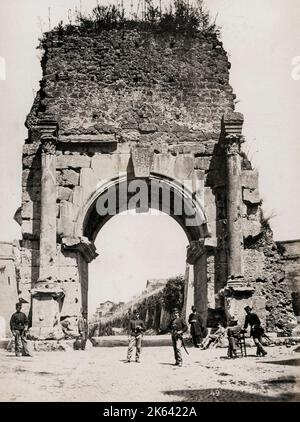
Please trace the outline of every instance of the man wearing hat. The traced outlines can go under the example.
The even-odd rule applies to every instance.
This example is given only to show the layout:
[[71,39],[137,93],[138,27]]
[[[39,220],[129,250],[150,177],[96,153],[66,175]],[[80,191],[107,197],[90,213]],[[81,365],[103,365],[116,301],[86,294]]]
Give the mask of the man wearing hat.
[[78,333],[79,331],[78,345],[81,350],[85,350],[88,337],[88,320],[87,318],[88,314],[86,310],[82,310],[82,316],[79,317],[78,322]]
[[186,323],[184,319],[180,317],[179,311],[176,307],[175,309],[174,307],[172,317],[169,327],[169,331],[171,332],[172,343],[174,352],[175,360],[175,365],[181,367],[182,365],[182,360],[181,349],[183,345],[183,333],[187,331],[188,328]]
[[194,347],[199,348],[201,343],[202,343],[205,331],[204,325],[202,320],[195,307],[196,306],[192,306],[192,312],[189,316],[188,321],[191,326],[191,328],[190,329]]
[[16,306],[16,312],[11,316],[10,323],[10,328],[13,335],[15,339],[15,352],[16,356],[31,356],[28,349],[27,345],[26,336],[26,332],[28,328],[28,319],[25,313],[21,312],[22,304],[18,302],[15,306]]
[[144,323],[140,318],[139,312],[136,310],[134,310],[132,319],[130,319],[128,326],[129,343],[128,347],[127,356],[127,363],[131,362],[131,357],[133,352],[134,346],[136,349],[136,362],[140,364],[140,355],[141,351],[143,334],[145,331],[145,327]]
[[264,333],[264,329],[261,326],[261,322],[257,314],[253,312],[252,313],[252,308],[250,306],[246,306],[244,309],[246,313],[245,321],[244,326],[244,330],[247,330],[249,324],[250,326],[250,335],[253,339],[256,346],[257,346],[257,350],[256,355],[259,356],[263,356],[267,355],[267,353],[263,347],[262,344],[262,337]]
[[227,330],[228,346],[228,357],[230,358],[234,358],[238,357],[237,354],[237,340],[238,340],[241,333],[241,327],[238,323],[238,319],[234,316],[232,316],[229,321]]

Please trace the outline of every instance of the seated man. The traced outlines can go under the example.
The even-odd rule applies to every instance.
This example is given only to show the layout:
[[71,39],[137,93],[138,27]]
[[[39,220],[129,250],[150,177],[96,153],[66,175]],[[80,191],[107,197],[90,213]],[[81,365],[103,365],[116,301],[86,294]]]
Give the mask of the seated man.
[[218,323],[217,328],[217,329],[213,334],[209,334],[204,340],[201,346],[202,349],[208,349],[212,343],[212,346],[216,345],[224,335],[226,330],[222,324],[223,323]]

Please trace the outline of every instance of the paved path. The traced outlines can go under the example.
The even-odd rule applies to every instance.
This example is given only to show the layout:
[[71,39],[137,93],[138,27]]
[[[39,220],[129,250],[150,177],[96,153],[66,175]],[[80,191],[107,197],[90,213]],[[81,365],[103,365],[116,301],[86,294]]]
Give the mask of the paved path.
[[228,360],[226,356],[226,349],[218,349],[202,351],[198,349],[189,349],[190,356],[185,355],[183,368],[172,366],[173,360],[172,348],[166,347],[146,347],[142,353],[142,363],[125,363],[126,347],[104,348],[92,348],[86,351],[48,352],[36,353],[33,358],[17,358],[11,353],[0,349],[0,401],[106,401],[110,402],[123,401],[264,401],[272,400],[289,401],[300,400],[299,366],[300,354],[293,351],[294,347],[289,349],[283,346],[268,348],[268,357],[256,359],[254,347],[249,350],[251,357]]

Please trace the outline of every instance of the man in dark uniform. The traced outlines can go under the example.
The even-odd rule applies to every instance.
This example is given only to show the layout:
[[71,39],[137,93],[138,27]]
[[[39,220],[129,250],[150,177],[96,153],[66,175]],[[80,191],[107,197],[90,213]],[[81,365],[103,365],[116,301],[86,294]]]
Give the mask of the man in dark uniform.
[[263,356],[267,355],[267,353],[263,347],[262,344],[262,337],[264,333],[264,329],[261,326],[261,322],[257,314],[253,312],[252,313],[252,308],[249,306],[244,307],[246,314],[244,326],[244,330],[247,330],[248,325],[250,325],[250,335],[253,339],[256,346],[257,346],[257,350],[256,355],[259,356]]
[[145,331],[145,327],[144,323],[140,318],[139,312],[136,310],[134,310],[132,319],[130,319],[128,326],[129,343],[128,347],[127,356],[127,363],[131,362],[131,357],[133,352],[134,346],[136,349],[136,362],[140,364],[140,355],[141,351],[143,334]]
[[173,313],[171,321],[169,326],[169,330],[171,333],[172,343],[174,352],[175,360],[175,365],[182,367],[182,360],[181,349],[183,345],[183,333],[187,331],[188,328],[186,323],[184,319],[180,317],[179,311],[176,307],[174,310],[173,308]]
[[78,327],[80,346],[81,350],[85,350],[87,340],[88,336],[88,328],[87,313],[86,311],[82,311],[82,315],[78,320]]
[[190,329],[194,347],[199,348],[201,343],[202,343],[203,339],[204,328],[202,320],[195,307],[193,305],[192,307],[192,312],[189,316],[188,321],[191,326],[191,328]]
[[16,312],[11,316],[10,323],[10,328],[13,335],[15,339],[15,352],[16,356],[31,356],[28,349],[26,337],[26,332],[28,328],[28,319],[25,313],[21,312],[22,304],[17,302],[16,307]]
[[239,340],[242,330],[241,326],[238,323],[238,319],[234,316],[232,316],[229,322],[227,330],[228,344],[228,353],[227,353],[229,358],[234,358],[238,357],[237,352],[237,341]]

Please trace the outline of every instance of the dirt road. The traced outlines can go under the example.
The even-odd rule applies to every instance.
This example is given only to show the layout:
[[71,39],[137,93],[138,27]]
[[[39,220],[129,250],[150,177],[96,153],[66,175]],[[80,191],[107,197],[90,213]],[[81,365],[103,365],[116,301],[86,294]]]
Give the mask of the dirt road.
[[268,348],[268,356],[264,358],[256,358],[254,348],[249,349],[249,357],[230,360],[226,356],[226,349],[218,349],[202,351],[198,349],[189,349],[190,356],[184,355],[184,366],[180,368],[174,366],[172,349],[168,347],[147,347],[142,350],[142,363],[125,363],[126,348],[122,347],[109,348],[105,347],[92,348],[85,351],[49,352],[38,352],[33,358],[17,357],[12,353],[0,349],[0,401],[16,402],[21,401],[107,401],[111,402],[126,401],[272,401],[300,401],[300,372],[299,367],[300,353],[294,352],[295,347],[289,349],[283,346]]

